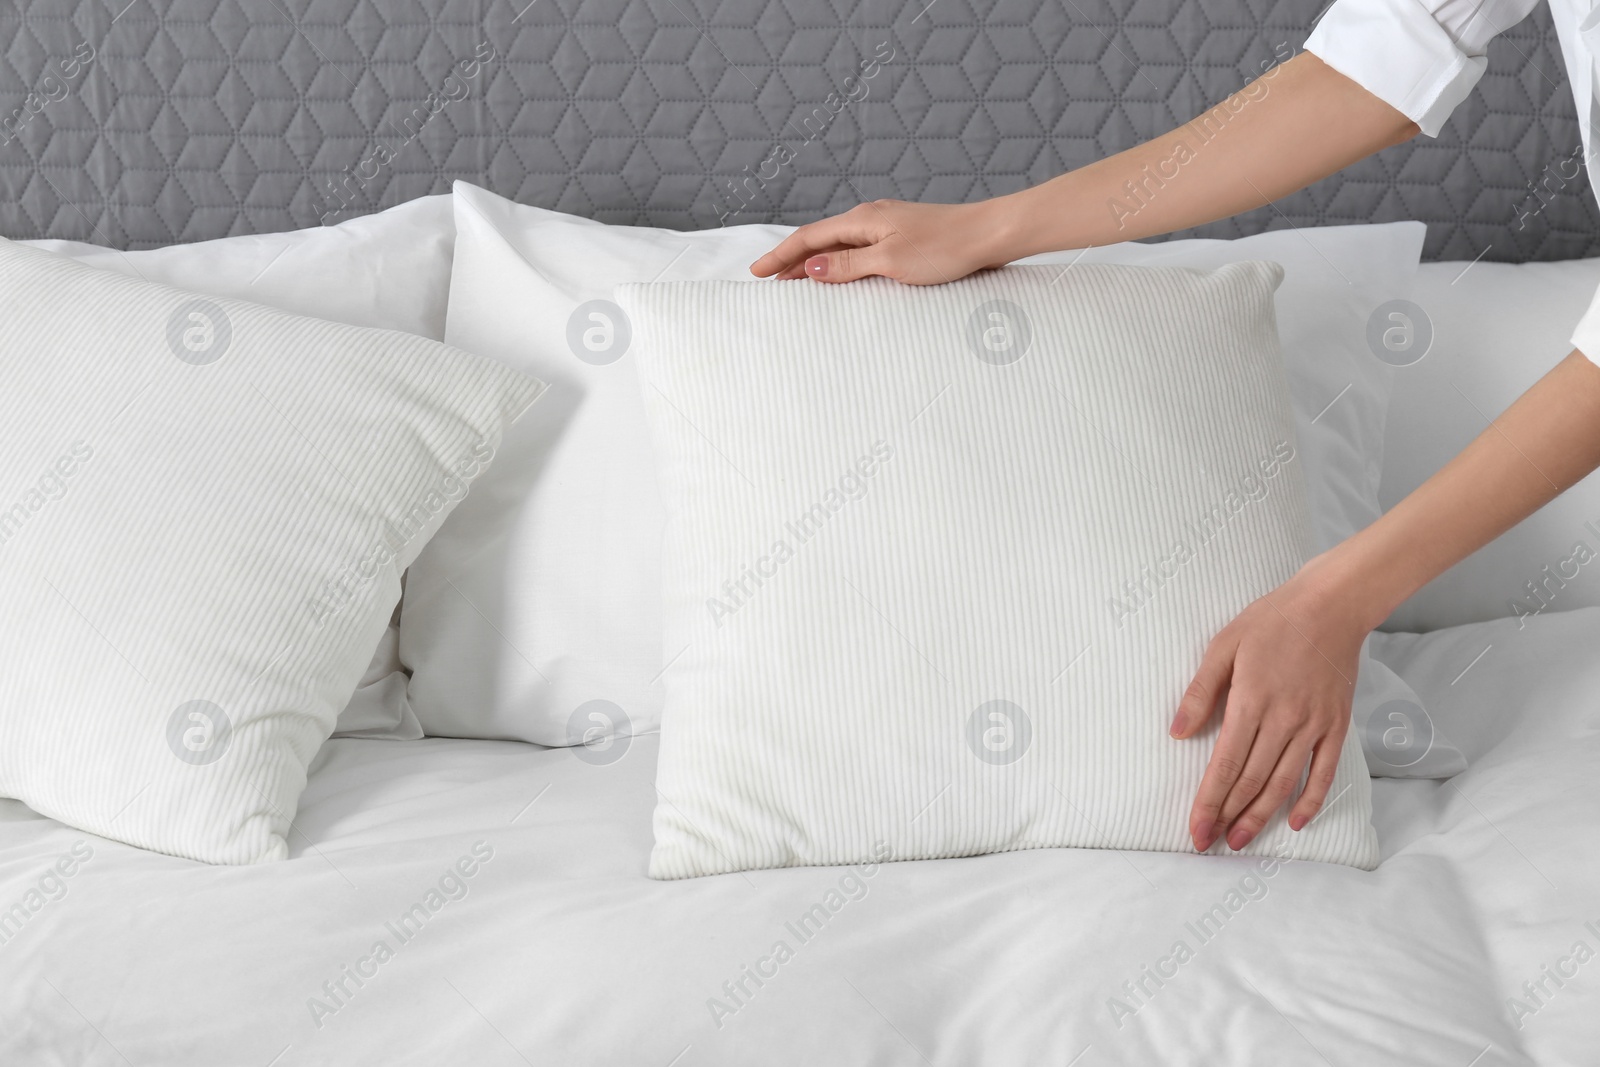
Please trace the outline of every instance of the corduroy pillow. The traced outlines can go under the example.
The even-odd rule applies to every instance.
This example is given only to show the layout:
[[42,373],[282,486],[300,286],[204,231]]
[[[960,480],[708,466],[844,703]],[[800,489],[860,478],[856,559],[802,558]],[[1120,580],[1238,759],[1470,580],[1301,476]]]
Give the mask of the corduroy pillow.
[[[1166,728],[1209,638],[1247,604],[1292,575],[1314,546],[1272,309],[1278,265],[1246,262],[1210,272],[1106,266],[1005,268],[941,287],[915,288],[875,279],[838,288],[810,283],[666,283],[623,286],[669,513],[664,556],[666,686],[651,875],[674,878],[754,868],[956,856],[1052,845],[1186,851],[1187,816],[1217,733],[1174,742]],[[1324,812],[1297,835],[1280,812],[1245,851],[1374,867],[1378,857],[1366,765],[1352,729]]]
[[0,300],[6,387],[0,394],[0,650],[0,794],[82,829],[151,849],[210,862],[243,863],[280,858],[308,765],[358,682],[400,596],[399,576],[492,458],[504,427],[541,393],[543,384],[502,365],[415,335],[325,322],[230,299],[210,298],[88,267],[47,252],[0,241]]

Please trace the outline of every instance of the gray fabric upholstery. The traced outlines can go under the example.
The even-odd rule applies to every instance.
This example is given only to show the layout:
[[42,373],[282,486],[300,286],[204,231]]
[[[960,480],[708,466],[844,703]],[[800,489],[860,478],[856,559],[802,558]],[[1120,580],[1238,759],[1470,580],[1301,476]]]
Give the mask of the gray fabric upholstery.
[[[460,177],[519,200],[611,221],[697,228],[729,221],[805,221],[877,196],[954,201],[1014,190],[1182,123],[1302,43],[1324,0],[944,0],[886,3],[881,0],[117,0],[17,0],[0,12],[0,234],[71,238],[130,248],[316,225],[441,190]],[[1552,168],[1580,143],[1554,34],[1543,9],[1493,45],[1489,75],[1439,138],[1402,145],[1276,205],[1198,231],[1228,237],[1283,226],[1416,218],[1428,222],[1430,258],[1549,259],[1600,254],[1600,217],[1583,176],[1564,183]],[[879,49],[893,55],[864,78],[859,63]],[[730,181],[746,181],[748,203],[726,192]],[[795,157],[779,167],[776,142],[787,142]],[[1530,182],[1555,190],[1535,199]]]

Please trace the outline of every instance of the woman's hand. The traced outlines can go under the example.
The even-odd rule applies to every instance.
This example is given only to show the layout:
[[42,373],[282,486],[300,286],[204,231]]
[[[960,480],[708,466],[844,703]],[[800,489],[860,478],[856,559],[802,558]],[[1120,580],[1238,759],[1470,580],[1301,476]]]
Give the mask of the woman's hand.
[[1454,459],[1372,524],[1306,564],[1293,578],[1246,609],[1214,638],[1173,722],[1172,736],[1188,739],[1205,726],[1226,694],[1220,734],[1189,819],[1192,841],[1202,852],[1223,836],[1236,851],[1248,843],[1291,794],[1309,759],[1310,779],[1291,812],[1290,828],[1302,829],[1326,800],[1347,728],[1360,646],[1366,635],[1416,590],[1600,467],[1600,366],[1575,349],[1500,416]]
[[1371,627],[1366,613],[1330,589],[1321,560],[1313,560],[1288,582],[1253,603],[1213,639],[1171,725],[1173,738],[1190,738],[1202,729],[1225,697],[1221,730],[1190,815],[1189,830],[1196,849],[1203,852],[1221,837],[1236,851],[1246,846],[1293,793],[1309,761],[1309,780],[1290,814],[1290,827],[1298,832],[1325,803],[1348,727],[1360,648]]
[[986,268],[999,266],[1019,256],[1010,253],[1013,207],[1004,197],[968,205],[922,204],[891,200],[866,202],[844,213],[801,227],[749,268],[755,276],[788,279],[807,277],[826,282],[847,282],[878,274],[906,284],[927,285],[947,283]]

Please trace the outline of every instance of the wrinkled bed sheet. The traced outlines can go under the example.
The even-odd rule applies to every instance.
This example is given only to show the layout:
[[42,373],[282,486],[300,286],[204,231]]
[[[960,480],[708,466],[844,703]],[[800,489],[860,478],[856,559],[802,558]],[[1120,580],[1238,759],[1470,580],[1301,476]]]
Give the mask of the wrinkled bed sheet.
[[1600,759],[1600,608],[1379,639],[1380,652],[1427,700],[1437,727],[1465,750],[1473,766],[1451,782],[1374,781],[1383,863],[1372,873],[1323,864],[1107,851],[1045,850],[957,860],[765,871],[659,884],[647,878],[656,737],[637,737],[599,762],[515,742],[330,740],[314,764],[285,862],[246,868],[210,867],[100,840],[0,800],[0,1062],[9,1065],[589,1064],[692,1065],[1399,1064],[1447,1067],[1593,1063],[1600,1043],[1600,793],[1594,786]]

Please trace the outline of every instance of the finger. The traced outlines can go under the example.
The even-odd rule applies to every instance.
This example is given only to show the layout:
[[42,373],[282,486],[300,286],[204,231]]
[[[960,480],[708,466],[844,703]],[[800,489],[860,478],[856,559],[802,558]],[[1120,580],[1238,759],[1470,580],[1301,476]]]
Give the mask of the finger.
[[[793,280],[806,277],[805,260],[801,260],[781,271],[775,276],[775,280]],[[851,246],[841,245],[837,245],[821,250],[825,253],[840,251]]]
[[876,275],[894,277],[901,272],[896,261],[883,242],[860,247],[850,247],[811,256],[804,263],[805,275],[817,281],[833,284],[845,283]]
[[1204,852],[1217,840],[1225,827],[1219,823],[1221,806],[1243,768],[1259,725],[1259,715],[1244,706],[1235,690],[1229,697],[1221,730],[1190,814],[1190,833],[1198,852]]
[[1225,630],[1215,638],[1208,647],[1198,670],[1184,694],[1169,730],[1171,737],[1182,739],[1193,735],[1207,723],[1218,706],[1231,676],[1237,644]]
[[1289,823],[1292,830],[1299,831],[1320,811],[1334,780],[1340,755],[1343,732],[1339,731],[1325,736],[1316,744],[1305,789],[1291,812]]
[[1227,838],[1230,849],[1237,851],[1247,846],[1290,797],[1299,784],[1312,750],[1311,742],[1295,737],[1284,747],[1265,785],[1236,819],[1231,820]]
[[847,212],[800,227],[750,266],[751,272],[759,277],[769,277],[791,267],[802,264],[816,253],[833,248],[871,244],[879,240],[890,231],[878,213],[862,211],[859,207]]
[[[1264,791],[1293,738],[1293,734],[1281,728],[1268,728],[1264,726],[1256,735],[1243,768],[1222,805],[1218,819],[1219,826],[1231,827],[1239,817]],[[1230,831],[1228,835],[1229,847],[1235,850],[1242,846],[1234,845],[1235,835]],[[1308,742],[1305,747],[1308,755],[1310,747]],[[1294,783],[1298,785],[1298,771]]]

